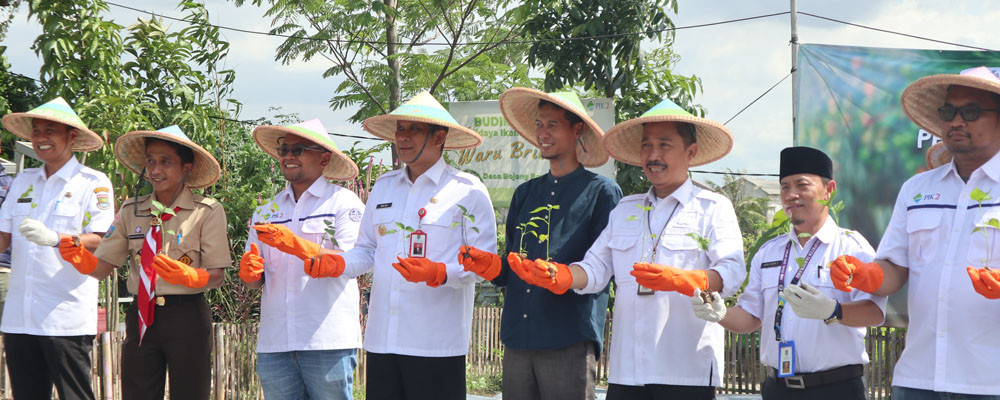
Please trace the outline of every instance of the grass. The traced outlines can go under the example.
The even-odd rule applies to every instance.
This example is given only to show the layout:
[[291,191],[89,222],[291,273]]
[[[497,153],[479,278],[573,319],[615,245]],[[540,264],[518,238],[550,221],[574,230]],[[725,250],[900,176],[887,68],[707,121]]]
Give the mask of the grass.
[[502,375],[499,371],[493,374],[487,373],[475,373],[468,369],[467,368],[466,379],[466,392],[469,394],[492,396],[502,391]]

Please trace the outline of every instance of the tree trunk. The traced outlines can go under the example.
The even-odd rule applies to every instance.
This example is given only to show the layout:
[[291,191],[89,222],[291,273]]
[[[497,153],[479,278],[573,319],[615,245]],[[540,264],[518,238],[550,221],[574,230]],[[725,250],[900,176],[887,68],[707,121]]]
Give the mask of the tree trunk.
[[[399,105],[401,101],[400,80],[400,63],[399,59],[394,57],[396,54],[396,48],[398,40],[397,25],[395,18],[388,14],[386,16],[386,42],[387,40],[386,54],[387,62],[392,74],[389,84],[390,91],[389,110],[395,110]],[[400,168],[395,143],[391,147],[392,164],[394,169]],[[387,9],[391,10],[395,10],[397,6],[397,0],[383,0]]]

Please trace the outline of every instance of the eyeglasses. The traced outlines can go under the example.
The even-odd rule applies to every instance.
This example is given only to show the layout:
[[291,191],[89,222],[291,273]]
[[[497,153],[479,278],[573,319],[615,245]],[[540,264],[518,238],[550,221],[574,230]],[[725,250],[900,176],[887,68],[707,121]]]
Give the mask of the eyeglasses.
[[946,105],[938,108],[939,117],[943,121],[947,122],[953,120],[956,114],[961,114],[962,119],[967,122],[971,122],[977,120],[979,117],[981,112],[986,111],[998,112],[1000,109],[987,109],[981,108],[977,105],[970,104],[961,107],[957,107]]
[[293,156],[297,157],[302,155],[304,151],[319,151],[323,152],[328,151],[320,146],[312,145],[305,145],[297,144],[293,146],[285,145],[278,146],[276,149],[278,156],[282,157],[286,156],[290,152]]

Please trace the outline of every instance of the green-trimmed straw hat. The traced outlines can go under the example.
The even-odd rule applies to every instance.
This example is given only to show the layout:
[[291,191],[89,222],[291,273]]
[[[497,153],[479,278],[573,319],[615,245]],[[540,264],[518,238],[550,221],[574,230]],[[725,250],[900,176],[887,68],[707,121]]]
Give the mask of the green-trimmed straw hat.
[[996,75],[1000,72],[1000,68],[988,68],[984,66],[963,70],[958,74],[943,74],[933,75],[921,78],[908,85],[902,93],[900,99],[902,108],[905,114],[921,128],[938,137],[942,137],[942,133],[937,131],[943,126],[938,113],[938,108],[944,105],[948,87],[952,85],[964,86],[1000,94],[1000,78]]
[[375,136],[395,142],[396,122],[400,120],[426,123],[442,126],[448,128],[448,134],[444,146],[445,150],[456,150],[476,147],[482,142],[482,138],[474,131],[459,124],[441,104],[427,91],[423,91],[388,114],[371,117],[363,121],[363,128]]
[[639,117],[619,123],[607,132],[604,139],[604,145],[613,158],[631,165],[641,166],[639,154],[644,123],[661,122],[681,122],[690,123],[695,126],[695,139],[698,144],[698,152],[689,165],[693,167],[707,164],[720,159],[730,152],[733,146],[733,134],[724,126],[714,121],[694,116],[668,99],[665,99]]
[[27,112],[8,114],[2,117],[2,123],[5,128],[21,138],[30,141],[32,134],[32,119],[37,118],[62,123],[80,130],[72,146],[72,152],[87,152],[96,150],[103,146],[104,142],[102,137],[88,128],[76,113],[62,97],[58,97]]
[[521,87],[514,87],[506,91],[500,96],[499,103],[502,114],[516,132],[534,146],[538,147],[537,139],[535,133],[535,122],[538,117],[538,107],[540,100],[546,100],[576,115],[584,121],[584,127],[579,138],[584,146],[576,146],[577,160],[583,165],[589,167],[598,167],[608,162],[609,156],[602,143],[604,132],[588,114],[577,94],[572,92],[560,92],[548,93],[533,89]]
[[323,175],[328,179],[340,181],[347,181],[357,177],[359,170],[355,163],[337,148],[319,119],[314,119],[294,125],[286,126],[263,125],[254,129],[253,136],[256,143],[263,151],[276,160],[281,160],[276,151],[282,139],[289,135],[294,135],[309,140],[332,153],[330,163],[323,169]]
[[185,182],[189,188],[196,189],[210,186],[218,180],[221,174],[221,169],[216,159],[205,149],[188,138],[176,124],[154,131],[133,131],[121,136],[116,140],[115,151],[116,157],[129,169],[137,174],[141,174],[146,161],[146,138],[155,138],[180,144],[194,150],[194,165]]

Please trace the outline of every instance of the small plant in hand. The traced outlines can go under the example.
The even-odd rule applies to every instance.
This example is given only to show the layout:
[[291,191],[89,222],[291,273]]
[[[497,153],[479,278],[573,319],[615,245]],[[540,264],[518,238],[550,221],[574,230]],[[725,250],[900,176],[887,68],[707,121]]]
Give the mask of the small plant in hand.
[[537,232],[527,228],[531,227],[538,228],[538,224],[530,220],[528,222],[522,223],[517,226],[515,230],[520,231],[518,255],[523,259],[529,257],[526,253],[525,247],[525,243],[524,239],[528,234],[532,235],[537,238],[538,236]]
[[[173,216],[177,216],[174,210],[166,207],[161,203],[156,200],[151,200],[152,207],[151,214],[155,217],[158,226],[162,221],[161,215],[165,214]],[[175,235],[174,231],[169,229],[162,231],[167,234]],[[163,239],[162,243],[167,243],[167,241]],[[163,251],[161,246],[160,252],[162,255]]]
[[532,214],[537,214],[542,212],[546,212],[545,217],[537,216],[532,217],[529,221],[529,224],[536,220],[546,224],[546,233],[537,235],[539,243],[546,243],[546,251],[545,260],[550,261],[549,247],[551,230],[551,216],[552,210],[558,210],[560,205],[551,205],[547,204],[547,205],[539,207],[529,213]]
[[[478,234],[481,231],[476,227],[470,225],[475,223],[475,216],[469,213],[467,208],[461,205],[456,204],[460,211],[461,217],[459,221],[453,222],[450,226],[451,229],[461,224],[463,244],[467,249],[469,245],[467,231],[470,230]],[[465,256],[471,259],[471,254],[466,250]],[[466,224],[467,220],[469,225]]]
[[19,196],[19,199],[29,199],[31,200],[30,207],[32,209],[37,208],[38,204],[34,202],[32,198],[30,197],[33,192],[33,184],[31,184],[28,189]]
[[973,229],[972,234],[982,232],[985,240],[986,254],[985,260],[980,260],[985,262],[985,269],[989,271],[991,263],[990,259],[991,253],[990,235],[986,228],[987,227],[991,227],[1000,230],[1000,220],[993,218],[986,220],[983,210],[983,202],[993,199],[989,192],[985,192],[978,188],[975,188],[970,194],[970,198],[978,203],[981,224],[979,224]]
[[[645,216],[652,212],[654,208],[652,205],[646,206],[642,204],[636,204],[635,206],[641,210],[639,215],[632,215],[625,219],[628,221],[633,221],[641,218],[641,231],[646,232],[649,230],[646,224],[648,218],[642,217],[639,216]],[[647,259],[645,249],[645,241],[643,237],[641,241],[641,252],[640,250],[641,257],[640,262],[647,262],[652,260]],[[655,255],[655,244],[657,235],[649,231],[649,235],[652,240],[654,248],[653,251]]]
[[[702,236],[696,232],[691,232],[686,235],[696,241],[699,249],[699,253],[703,253],[708,251],[711,243],[711,240]],[[710,291],[706,290],[700,293],[702,300],[706,303],[712,303],[712,296]],[[699,260],[701,255],[699,254]]]
[[[328,220],[324,220],[326,227],[324,230],[325,231],[324,240],[329,240],[336,249],[340,250],[339,244],[335,237],[336,237],[336,229],[335,225],[332,221]],[[322,248],[322,242],[321,245]]]

